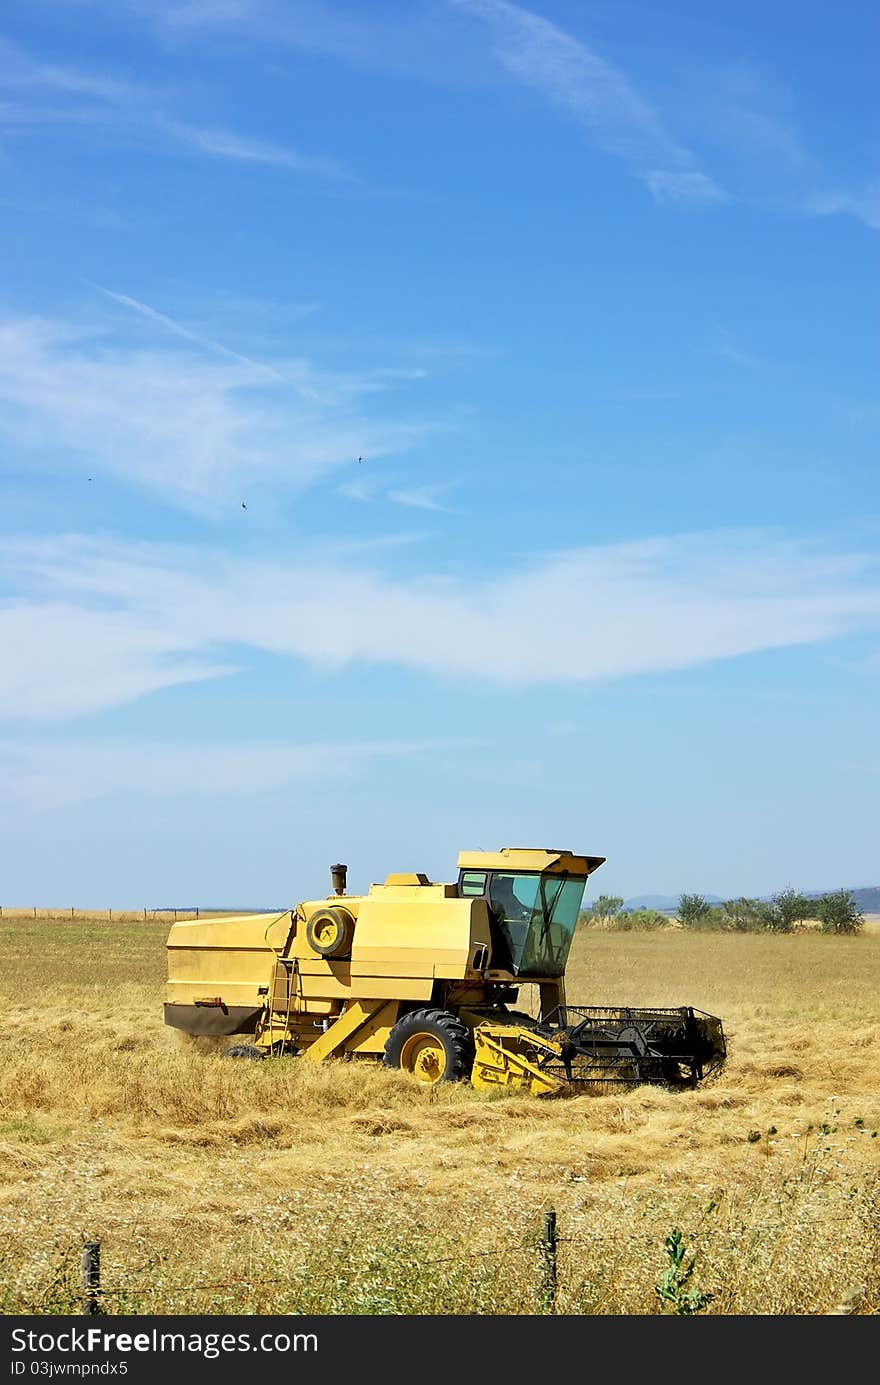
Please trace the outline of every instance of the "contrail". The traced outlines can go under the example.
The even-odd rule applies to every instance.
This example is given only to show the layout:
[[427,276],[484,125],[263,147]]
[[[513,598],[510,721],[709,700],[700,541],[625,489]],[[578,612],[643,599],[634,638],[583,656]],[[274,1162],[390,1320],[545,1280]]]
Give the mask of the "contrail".
[[92,286],[110,299],[131,310],[158,323],[174,334],[265,373],[274,380],[284,383],[286,378],[272,367],[228,348],[221,344],[191,331],[181,325],[171,318],[148,305],[130,296],[110,290],[94,282]]

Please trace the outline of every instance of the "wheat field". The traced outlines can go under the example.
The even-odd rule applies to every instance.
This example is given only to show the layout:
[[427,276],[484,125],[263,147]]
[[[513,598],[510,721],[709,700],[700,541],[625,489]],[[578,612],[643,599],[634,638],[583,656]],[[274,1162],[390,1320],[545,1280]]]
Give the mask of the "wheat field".
[[0,1068],[0,1306],[5,1313],[77,1312],[78,1257],[84,1239],[100,1238],[108,1312],[535,1314],[545,1306],[538,1238],[544,1211],[556,1209],[560,1235],[558,1313],[641,1315],[667,1311],[655,1292],[669,1263],[663,1241],[677,1227],[695,1260],[687,1291],[698,1293],[703,1314],[865,1314],[880,1311],[880,936],[875,925],[858,938],[719,934],[578,932],[569,969],[569,999],[583,1003],[696,1005],[723,1018],[731,1052],[725,1069],[696,1090],[629,1089],[544,1101],[516,1096],[484,1097],[462,1084],[429,1091],[364,1059],[310,1067],[290,1058],[260,1064],[224,1062],[164,1027],[161,1013],[166,923],[14,918],[3,913]]

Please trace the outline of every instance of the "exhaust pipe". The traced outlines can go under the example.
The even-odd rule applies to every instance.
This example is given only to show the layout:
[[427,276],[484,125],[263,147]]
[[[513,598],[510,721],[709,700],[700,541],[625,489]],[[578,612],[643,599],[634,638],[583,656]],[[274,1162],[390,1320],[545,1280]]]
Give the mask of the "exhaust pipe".
[[345,893],[347,880],[347,865],[338,863],[330,867],[332,888],[337,896],[341,896]]

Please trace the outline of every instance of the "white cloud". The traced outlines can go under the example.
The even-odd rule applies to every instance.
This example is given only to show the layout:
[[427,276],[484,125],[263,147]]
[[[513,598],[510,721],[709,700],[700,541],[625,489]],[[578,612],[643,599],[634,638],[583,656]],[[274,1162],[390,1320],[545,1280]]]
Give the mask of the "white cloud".
[[361,180],[338,161],[304,154],[275,142],[256,139],[220,129],[208,129],[162,117],[155,120],[155,128],[189,149],[217,158],[267,165],[330,180],[359,185]]
[[793,123],[775,114],[743,104],[722,106],[719,116],[720,133],[743,155],[751,159],[762,158],[795,174],[803,173],[808,170],[812,162]]
[[[18,590],[5,647],[16,651],[0,670],[0,712],[15,717],[53,717],[112,705],[165,685],[222,672],[252,649],[337,671],[351,664],[400,665],[444,678],[477,677],[508,686],[584,682],[683,668],[752,652],[814,642],[877,625],[880,615],[880,578],[864,555],[810,548],[773,533],[725,532],[679,536],[544,555],[528,567],[476,582],[431,575],[402,580],[332,552],[312,553],[295,560],[248,561],[169,548],[102,543],[76,538],[7,544],[2,563]],[[51,689],[40,690],[53,668],[63,671]]]
[[283,381],[283,376],[272,367],[234,351],[223,345],[186,328],[175,320],[133,297],[110,290],[100,285],[94,286],[109,299],[145,317],[175,335],[262,371],[275,381]]
[[807,200],[806,209],[811,215],[850,215],[861,221],[871,229],[880,230],[880,182],[876,182],[859,191],[838,191],[815,194]]
[[361,503],[369,503],[377,498],[379,492],[376,482],[355,479],[350,481],[343,482],[338,488],[338,492],[346,498]]
[[697,167],[695,155],[670,135],[659,114],[620,69],[548,20],[506,0],[450,0],[453,5],[489,22],[495,35],[495,56],[507,71],[577,121],[599,148],[624,160],[638,177],[645,181],[658,200],[702,203],[727,200],[727,194]]
[[361,180],[339,160],[307,154],[290,146],[221,128],[205,127],[170,116],[164,109],[165,95],[139,84],[56,65],[40,63],[8,41],[0,40],[0,88],[25,93],[35,90],[66,97],[68,105],[36,106],[23,101],[0,103],[0,125],[8,131],[41,125],[100,128],[102,136],[123,144],[148,145],[199,156],[273,167],[336,183],[361,186]]
[[451,514],[455,511],[440,499],[451,487],[452,483],[437,483],[412,487],[396,488],[388,490],[388,499],[401,506],[435,512]]
[[[366,415],[361,401],[398,383],[397,374],[371,370],[358,375],[320,371],[302,358],[272,361],[271,367],[220,347],[224,359],[212,360],[176,345],[135,348],[112,337],[62,323],[33,318],[0,321],[0,433],[17,444],[20,464],[44,469],[102,470],[157,493],[168,503],[215,513],[252,481],[270,478],[289,491],[299,490],[365,453],[375,458],[405,451],[431,428],[426,421]],[[116,300],[196,341],[196,335],[124,294]]]
[[83,96],[114,104],[123,104],[139,100],[142,88],[128,81],[84,72],[68,67],[38,62],[10,41],[0,38],[0,87],[25,90],[31,88],[54,90],[74,96]]
[[132,618],[132,611],[86,607],[69,600],[34,602],[20,599],[0,603],[0,648],[5,652],[0,671],[0,706],[10,715],[48,719],[86,714],[124,703],[158,689],[235,672],[232,661],[207,659],[190,651],[190,640],[181,632],[176,633],[158,620]]
[[274,793],[304,781],[348,778],[358,774],[374,760],[408,756],[438,749],[438,742],[337,742],[300,744],[261,741],[239,744],[207,745],[133,741],[111,737],[33,742],[0,739],[0,775],[5,786],[1,811],[35,810],[52,811],[124,793],[128,800],[147,798],[224,798]]
[[689,64],[687,79],[700,93],[700,118],[705,136],[718,142],[751,167],[766,163],[783,176],[803,174],[811,167],[812,161],[795,123],[796,98],[784,81],[782,68],[768,69],[754,62],[734,61],[719,67],[713,64]]
[[387,501],[404,507],[439,513],[454,514],[454,509],[443,503],[442,498],[452,487],[454,482],[427,483],[415,486],[399,486],[391,484],[378,477],[358,476],[337,486],[338,492],[346,498],[361,503]]
[[699,171],[675,172],[660,170],[648,170],[643,174],[643,178],[655,200],[659,203],[718,203],[730,200],[729,195],[706,175]]

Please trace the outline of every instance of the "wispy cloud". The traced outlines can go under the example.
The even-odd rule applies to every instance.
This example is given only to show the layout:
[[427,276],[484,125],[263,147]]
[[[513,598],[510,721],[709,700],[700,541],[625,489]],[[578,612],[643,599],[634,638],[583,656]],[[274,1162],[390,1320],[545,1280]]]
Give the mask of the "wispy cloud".
[[726,200],[727,194],[713,179],[699,169],[695,155],[671,136],[658,112],[618,67],[548,20],[506,0],[450,0],[453,5],[489,23],[495,37],[494,56],[508,72],[575,120],[601,150],[624,160],[658,200],[682,203],[711,203]]
[[452,487],[452,482],[425,484],[413,487],[393,488],[388,491],[388,497],[391,501],[404,507],[449,514],[454,513],[453,508],[444,503],[442,499]]
[[409,668],[441,678],[477,677],[509,687],[594,681],[683,668],[749,653],[820,641],[880,624],[880,578],[875,560],[860,553],[801,545],[777,533],[720,531],[546,554],[531,565],[476,582],[432,575],[401,579],[329,552],[316,551],[297,559],[258,562],[164,547],[126,545],[76,538],[6,544],[0,571],[12,595],[0,612],[0,646],[17,652],[0,666],[0,713],[17,718],[57,718],[107,707],[182,681],[228,674],[247,663],[247,651],[262,651],[337,672],[355,664],[383,664]]
[[[0,89],[20,93],[19,101],[0,103],[0,129],[7,133],[48,124],[55,127],[100,128],[102,136],[123,144],[153,145],[167,151],[242,163],[272,167],[334,183],[362,187],[362,180],[338,160],[306,153],[281,143],[176,118],[166,111],[167,96],[137,83],[37,61],[11,43],[0,40]],[[39,106],[20,98],[33,91],[67,98],[67,104]]]
[[880,230],[880,180],[859,191],[837,191],[813,194],[806,199],[806,211],[812,215],[850,215],[861,221],[871,229]]
[[752,166],[766,165],[788,177],[800,175],[812,169],[813,161],[804,143],[794,118],[795,99],[778,72],[769,72],[756,63],[737,62],[718,67],[711,65],[701,70],[696,80],[702,92],[701,115],[704,130],[711,139]]
[[5,783],[2,810],[48,812],[124,793],[129,801],[145,798],[200,799],[276,793],[302,781],[354,778],[375,762],[437,751],[438,742],[382,741],[353,743],[342,741],[296,744],[264,741],[207,745],[161,742],[145,743],[110,737],[33,742],[0,738],[0,775]]
[[729,196],[711,178],[699,171],[679,172],[664,170],[650,170],[641,175],[657,203],[675,204],[724,202],[729,200]]
[[106,288],[100,285],[95,285],[96,289],[109,299],[161,326],[172,334],[264,372],[274,381],[283,381],[284,377],[274,368],[235,351],[226,346],[189,329],[163,313],[133,297]]
[[360,0],[225,0],[91,0],[115,11],[123,2],[129,10],[141,15],[169,47],[225,43],[265,47],[276,64],[286,52],[318,53],[347,64],[363,66],[413,79],[447,84],[479,79],[470,69],[469,54],[462,42],[459,27],[436,1],[414,4],[365,4]]
[[[376,458],[406,451],[433,429],[430,420],[378,413],[371,399],[391,391],[400,382],[398,374],[370,369],[359,374],[320,370],[304,358],[277,359],[266,365],[229,350],[191,351],[181,345],[152,342],[136,347],[109,332],[53,321],[32,318],[0,320],[0,434],[16,445],[19,464],[41,471],[105,472],[155,492],[168,504],[217,513],[246,485],[266,479],[292,494],[366,453]],[[166,332],[181,325],[129,295],[116,294],[117,301]]]
[[751,350],[743,348],[741,344],[734,340],[730,333],[722,328],[717,331],[717,339],[710,348],[711,354],[731,364],[748,370],[759,371],[764,371],[773,367],[774,363],[770,360],[757,354]]
[[39,62],[7,39],[0,38],[0,87],[7,89],[32,89],[51,90],[79,97],[87,97],[112,104],[121,105],[139,101],[144,93],[139,85],[128,80],[85,72],[66,66]]
[[361,180],[338,161],[304,154],[274,142],[251,138],[220,129],[207,129],[163,117],[156,117],[155,128],[187,148],[216,158],[267,165],[329,180],[359,185]]
[[451,482],[424,483],[416,486],[398,486],[380,477],[357,476],[338,485],[338,492],[346,498],[361,503],[371,503],[379,501],[387,501],[404,507],[432,512],[450,514],[455,513],[454,509],[443,502],[443,498],[455,483]]
[[880,183],[841,188],[835,185],[807,145],[798,126],[796,97],[777,72],[770,72],[755,63],[739,63],[706,69],[699,80],[702,137],[734,162],[730,175],[740,200],[794,214],[852,216],[873,229],[880,229]]

